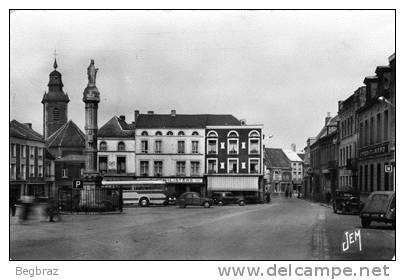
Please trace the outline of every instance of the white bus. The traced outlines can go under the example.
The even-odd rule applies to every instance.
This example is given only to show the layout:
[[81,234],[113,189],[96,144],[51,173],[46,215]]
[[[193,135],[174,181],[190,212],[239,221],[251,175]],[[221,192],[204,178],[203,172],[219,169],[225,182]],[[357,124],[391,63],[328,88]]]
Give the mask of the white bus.
[[149,180],[139,181],[134,180],[128,181],[113,181],[103,180],[101,185],[105,188],[121,188],[123,191],[123,206],[134,206],[138,205],[142,207],[147,207],[150,205],[165,205],[167,201],[167,189],[165,181],[147,181]]

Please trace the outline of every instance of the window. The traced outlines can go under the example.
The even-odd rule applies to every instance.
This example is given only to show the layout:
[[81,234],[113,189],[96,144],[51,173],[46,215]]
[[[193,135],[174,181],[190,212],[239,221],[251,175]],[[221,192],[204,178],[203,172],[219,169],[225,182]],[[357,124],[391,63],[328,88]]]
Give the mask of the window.
[[238,154],[238,141],[240,140],[236,139],[228,139],[228,154]]
[[374,144],[374,117],[371,117],[370,122],[370,143],[371,145]]
[[126,157],[120,156],[118,156],[117,159],[117,173],[126,173]]
[[217,141],[219,140],[215,139],[208,139],[207,141],[208,143],[207,148],[208,146],[207,153],[210,154],[217,154]]
[[364,142],[362,143],[366,146],[369,145],[369,131],[368,122],[366,119],[365,124],[365,129],[363,139]]
[[38,165],[38,171],[37,169],[38,173],[38,177],[43,177],[43,169],[42,165]]
[[60,119],[60,110],[58,108],[54,108],[53,111],[53,120],[55,121],[59,121]]
[[370,192],[373,192],[374,190],[374,166],[372,163],[370,166]]
[[185,142],[183,141],[178,141],[178,147],[177,152],[180,154],[184,154],[185,152]]
[[249,139],[249,153],[252,154],[259,154],[259,139],[255,138],[256,139]]
[[84,168],[80,168],[80,175],[83,176],[84,174]]
[[238,159],[228,159],[228,173],[238,173]]
[[21,156],[22,158],[26,158],[26,146],[22,145],[20,146],[21,152]]
[[161,161],[155,161],[154,164],[154,176],[158,177],[162,176],[163,162]]
[[179,131],[178,134],[178,136],[184,136],[185,134],[183,131]]
[[156,140],[155,143],[155,153],[161,153],[162,151],[162,141],[160,140]]
[[197,131],[193,131],[192,134],[192,136],[198,136],[199,134]]
[[382,184],[381,179],[381,163],[378,163],[377,166],[377,191],[380,191],[381,189]]
[[382,133],[381,128],[381,114],[379,114],[381,113],[377,114],[377,126],[376,131],[377,129],[376,133],[377,131],[376,141],[377,143],[381,142],[381,131]]
[[146,140],[142,140],[141,143],[141,153],[148,153],[148,141]]
[[[259,159],[250,159],[249,166],[249,173],[259,173]],[[294,173],[296,173],[295,171]]]
[[43,148],[38,147],[38,159],[43,159]]
[[118,143],[118,151],[125,151],[125,143],[121,141],[121,142]]
[[107,143],[104,141],[100,142],[100,143],[99,147],[100,151],[106,151],[107,149]]
[[30,153],[29,151],[30,155],[30,159],[31,157],[33,160],[34,156],[34,147],[30,146],[29,149]]
[[218,137],[218,135],[215,131],[211,131],[207,133],[207,137]]
[[12,157],[16,157],[16,145],[14,144],[10,144],[10,150]]
[[10,178],[12,179],[16,179],[16,166],[15,164],[11,164],[10,169]]
[[162,136],[162,132],[160,131],[156,131],[155,135],[158,136]]
[[185,176],[185,168],[186,164],[185,161],[177,161],[176,164],[176,172],[177,176]]
[[68,169],[66,168],[62,168],[62,176],[63,178],[67,178],[68,176]]
[[360,147],[364,146],[364,136],[363,123],[360,123],[359,133],[359,137]]
[[366,164],[364,167],[364,192],[367,192],[368,190],[368,175],[369,177],[368,171],[368,167]]
[[217,173],[217,159],[209,159],[207,160],[208,172],[209,174],[213,173]]
[[173,136],[173,132],[172,131],[168,131],[166,135],[169,136]]
[[191,176],[196,176],[200,175],[200,162],[196,161],[192,161],[191,164]]
[[100,156],[99,159],[99,172],[102,173],[106,173],[107,171],[107,163],[108,159],[107,156]]
[[229,132],[227,137],[230,138],[238,138],[239,136],[237,132],[235,131],[231,131]]
[[25,179],[26,177],[26,166],[23,164],[22,164],[20,169],[21,179]]
[[143,131],[141,134],[141,136],[148,136],[148,132],[147,131]]
[[35,173],[34,175],[35,172],[34,167],[34,165],[30,165],[29,172],[30,173],[30,177],[34,177]]
[[192,153],[196,154],[197,153],[199,152],[198,145],[199,142],[197,141],[192,141]]
[[384,113],[384,129],[383,133],[384,141],[388,140],[388,122],[389,124],[388,119],[388,110],[385,110]]
[[149,162],[147,161],[141,161],[140,164],[140,175],[145,177],[149,175]]
[[260,138],[260,135],[258,131],[254,130],[250,132],[248,136],[251,137]]

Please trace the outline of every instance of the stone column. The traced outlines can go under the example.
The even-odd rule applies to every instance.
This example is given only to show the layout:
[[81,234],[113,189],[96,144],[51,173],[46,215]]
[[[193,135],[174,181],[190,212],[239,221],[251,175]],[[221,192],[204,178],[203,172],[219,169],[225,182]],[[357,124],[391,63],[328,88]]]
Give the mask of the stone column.
[[89,82],[83,93],[83,101],[85,104],[85,131],[86,135],[85,144],[85,157],[86,155],[85,168],[83,178],[83,182],[84,190],[95,189],[97,180],[99,177],[97,170],[97,130],[98,132],[97,119],[98,104],[100,101],[99,92],[95,84],[97,71],[99,70],[94,67],[94,60],[91,60],[91,63],[87,70]]

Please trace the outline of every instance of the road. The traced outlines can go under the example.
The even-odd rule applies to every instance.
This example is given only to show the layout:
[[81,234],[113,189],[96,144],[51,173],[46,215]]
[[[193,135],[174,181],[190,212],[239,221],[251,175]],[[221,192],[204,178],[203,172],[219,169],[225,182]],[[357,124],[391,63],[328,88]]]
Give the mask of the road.
[[274,198],[271,204],[213,207],[207,209],[198,207],[179,208],[175,206],[125,209],[123,214],[97,215],[63,215],[63,222],[53,223],[32,221],[25,225],[20,225],[15,217],[11,217],[10,232],[10,258],[16,260],[201,260],[326,260],[330,259],[351,260],[355,259],[390,260],[395,254],[395,231],[384,225],[377,225],[373,228],[361,230],[363,248],[361,252],[357,251],[346,253],[341,251],[343,231],[359,227],[359,217],[354,215],[335,215],[330,208],[319,204],[295,198]]

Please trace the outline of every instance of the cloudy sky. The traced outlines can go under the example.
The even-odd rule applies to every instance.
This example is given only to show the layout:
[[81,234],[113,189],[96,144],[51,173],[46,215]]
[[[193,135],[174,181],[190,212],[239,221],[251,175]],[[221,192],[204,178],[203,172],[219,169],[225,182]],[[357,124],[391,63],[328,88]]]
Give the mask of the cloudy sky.
[[21,122],[31,122],[35,130],[42,133],[42,97],[47,88],[48,76],[52,69],[54,49],[65,88],[70,98],[68,118],[72,120],[84,130],[84,104],[81,99],[87,80],[86,68],[92,58],[98,68],[97,85],[101,94],[101,102],[99,108],[99,127],[114,115],[126,115],[127,120],[132,121],[136,109],[144,113],[150,109],[158,113],[169,113],[171,109],[176,109],[178,113],[189,114],[198,113],[231,114],[252,124],[265,124],[265,134],[274,136],[265,143],[272,147],[289,147],[291,143],[296,143],[298,149],[303,148],[308,137],[316,135],[322,127],[327,112],[337,114],[337,102],[348,97],[361,85],[365,76],[373,75],[376,66],[387,64],[387,59],[395,50],[395,16],[394,11],[37,11],[18,11],[11,14],[10,71],[10,117]]

